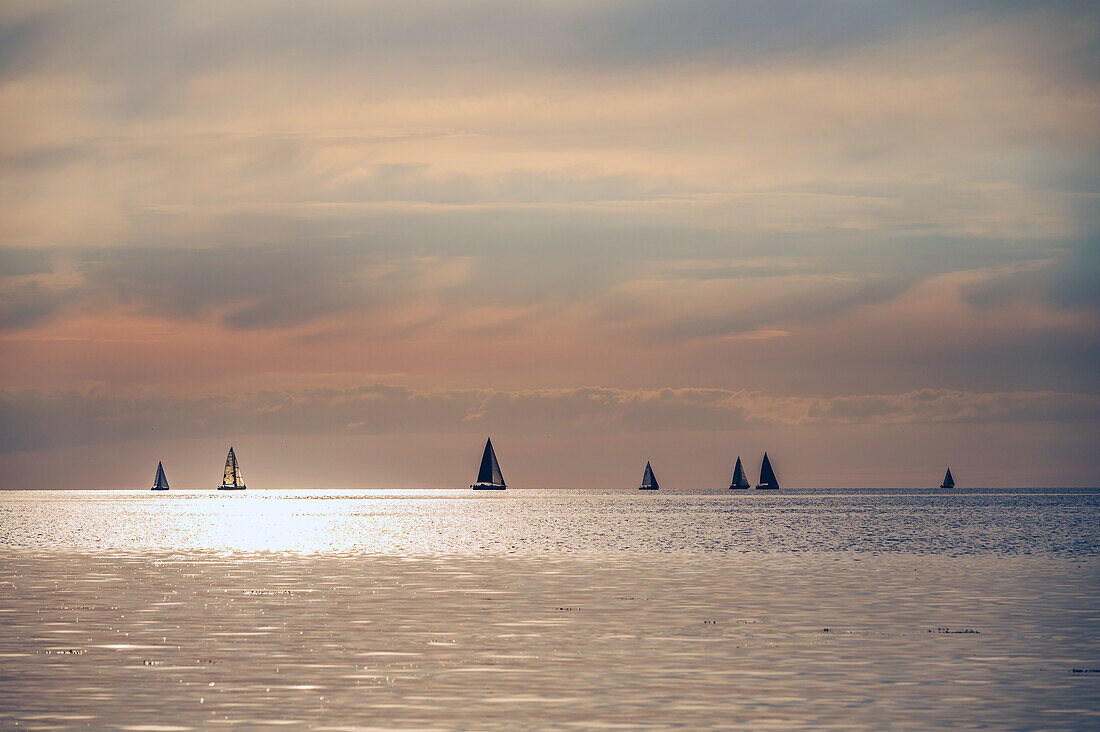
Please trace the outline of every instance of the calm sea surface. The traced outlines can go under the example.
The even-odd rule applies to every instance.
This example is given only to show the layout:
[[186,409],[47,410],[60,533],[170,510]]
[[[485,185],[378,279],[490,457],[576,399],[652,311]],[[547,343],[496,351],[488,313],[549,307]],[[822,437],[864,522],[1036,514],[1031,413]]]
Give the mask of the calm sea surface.
[[497,728],[838,728],[1100,729],[1100,490],[672,492],[510,491],[502,493],[443,491],[52,492],[0,491],[0,729],[53,729],[79,727],[156,731],[287,726],[327,730]]

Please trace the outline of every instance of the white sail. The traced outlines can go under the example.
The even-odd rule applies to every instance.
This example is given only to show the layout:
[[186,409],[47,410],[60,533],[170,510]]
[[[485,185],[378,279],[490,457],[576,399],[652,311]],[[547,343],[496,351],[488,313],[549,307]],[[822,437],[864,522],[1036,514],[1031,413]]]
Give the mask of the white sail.
[[223,474],[223,482],[220,489],[244,489],[246,488],[242,473],[233,448],[231,445],[228,453]]

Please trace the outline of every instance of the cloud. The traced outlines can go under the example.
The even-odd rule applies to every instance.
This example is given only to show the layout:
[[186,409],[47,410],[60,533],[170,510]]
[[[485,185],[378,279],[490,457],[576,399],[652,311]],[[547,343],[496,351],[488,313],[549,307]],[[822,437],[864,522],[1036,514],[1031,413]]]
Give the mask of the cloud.
[[60,290],[51,288],[34,281],[20,282],[0,284],[0,331],[32,328],[47,322],[61,312],[64,307],[76,300],[75,293],[71,290]]
[[[55,388],[133,380],[191,389],[199,375],[267,386],[305,383],[319,372],[416,375],[417,383],[495,384],[505,368],[517,385],[709,383],[795,393],[904,392],[927,385],[980,390],[1086,391],[1094,381],[1097,321],[1097,218],[1080,202],[1096,198],[1097,9],[1073,3],[728,2],[429,2],[247,2],[4,3],[0,16],[0,263],[5,376],[15,385]],[[212,367],[198,355],[245,344],[254,357]],[[146,366],[141,352],[173,355]]]
[[[1079,344],[1096,332],[1079,319],[1059,319],[1054,312],[1075,289],[1053,287],[1055,272],[1086,279],[1087,268],[1071,269],[1058,252],[1020,248],[1012,241],[978,239],[954,255],[951,241],[928,237],[888,256],[874,237],[806,234],[761,235],[731,240],[685,226],[677,234],[597,217],[465,213],[316,221],[273,216],[218,222],[222,232],[271,232],[271,243],[189,247],[174,243],[204,233],[188,230],[168,236],[155,246],[24,250],[38,270],[53,257],[64,263],[61,272],[10,278],[0,289],[0,329],[23,331],[87,319],[208,326],[206,341],[226,340],[232,332],[248,331],[310,339],[319,361],[330,360],[347,339],[400,346],[428,340],[474,348],[493,343],[532,341],[531,358],[546,357],[554,339],[565,352],[589,353],[595,343],[615,354],[633,353],[652,361],[652,351],[692,343],[700,346],[765,334],[793,343],[772,358],[826,364],[831,356],[880,363],[896,329],[919,333],[902,348],[911,368],[926,358],[913,347],[952,348],[954,358],[994,345],[1027,350],[1046,333],[1045,358],[1064,351],[1049,339],[1070,336]],[[921,299],[906,296],[961,267],[970,268],[966,278],[948,279]],[[933,381],[899,377],[894,383],[875,382],[878,389],[937,384]],[[845,327],[870,309],[881,314],[872,324]],[[357,238],[338,235],[343,227],[371,229]],[[966,369],[992,374],[969,360]],[[313,240],[312,245],[294,244],[295,236]],[[931,341],[927,331],[938,327],[941,335]],[[277,352],[268,350],[266,358],[283,362]],[[1058,368],[1065,372],[1072,364],[1062,357]],[[972,379],[956,386],[981,388]]]
[[20,277],[30,275],[46,274],[52,271],[52,266],[50,252],[43,249],[32,249],[0,247],[0,278]]
[[1069,308],[1087,308],[1100,312],[1100,230],[1095,238],[1081,243],[1074,247],[1069,257],[1055,268],[1053,280],[1047,293],[1052,301]]
[[400,2],[346,3],[241,2],[229,7],[214,2],[165,2],[150,4],[134,0],[97,8],[65,3],[14,3],[0,20],[5,21],[0,68],[26,69],[58,63],[58,48],[70,48],[69,57],[85,59],[93,71],[142,75],[162,85],[187,72],[251,58],[269,61],[292,55],[299,63],[372,65],[390,61],[400,65],[511,65],[528,69],[540,67],[592,67],[628,70],[710,59],[747,64],[775,58],[814,61],[893,41],[901,34],[932,39],[948,31],[1013,20],[1060,22],[1096,14],[1087,3],[1004,4],[995,2],[958,4],[851,1],[841,7],[823,0],[776,4],[765,0],[731,3],[720,0],[685,0],[672,6],[653,0],[634,0],[598,4],[537,0],[522,2],[496,0],[458,5],[437,0],[412,4]]
[[[866,273],[859,275],[821,275],[755,278],[732,278],[726,281],[715,279],[700,285],[687,285],[697,290],[695,299],[681,291],[674,294],[663,294],[660,287],[643,295],[659,308],[669,301],[678,303],[677,312],[671,317],[661,317],[654,311],[640,328],[658,342],[680,342],[685,340],[722,338],[795,325],[810,326],[853,308],[892,300],[917,281],[916,277],[878,277]],[[619,311],[647,312],[644,303],[633,300],[629,304],[617,303]],[[709,295],[699,290],[710,290]]]
[[1003,309],[1013,304],[1028,300],[1045,302],[1061,309],[1087,311],[1100,315],[1100,239],[1071,242],[1057,258],[1028,264],[995,268],[983,278],[967,284],[961,288],[962,299],[971,306],[985,310]]
[[1084,234],[1070,244],[1068,254],[1055,264],[1052,280],[1047,293],[1054,302],[1068,308],[1087,308],[1100,312],[1100,203],[1094,195],[1083,207],[1082,217],[1087,223]]
[[192,398],[172,397],[120,397],[98,392],[7,390],[0,392],[0,451],[9,452],[158,438],[224,437],[261,434],[384,434],[512,432],[531,435],[566,429],[570,432],[627,433],[672,430],[730,430],[781,425],[839,424],[896,425],[928,423],[980,423],[1087,420],[1100,419],[1100,396],[1036,391],[987,393],[926,389],[908,393],[825,398],[775,397],[758,391],[693,388],[634,390],[595,387],[512,391],[472,390],[414,390],[403,387],[374,385],[345,390],[267,391]]
[[227,328],[268,328],[292,325],[370,303],[371,294],[362,273],[365,258],[345,249],[288,248],[270,247],[245,247],[165,250],[126,248],[87,253],[86,276],[93,296],[103,295],[123,304],[135,303],[142,310],[177,318],[196,318],[216,313]]
[[1100,416],[1100,396],[1064,394],[1053,392],[1014,392],[980,393],[935,389],[924,389],[906,394],[838,397],[810,401],[807,413],[808,421],[855,424],[864,423],[877,424],[944,423],[948,422],[979,423],[1014,421],[1040,421],[1093,420]]

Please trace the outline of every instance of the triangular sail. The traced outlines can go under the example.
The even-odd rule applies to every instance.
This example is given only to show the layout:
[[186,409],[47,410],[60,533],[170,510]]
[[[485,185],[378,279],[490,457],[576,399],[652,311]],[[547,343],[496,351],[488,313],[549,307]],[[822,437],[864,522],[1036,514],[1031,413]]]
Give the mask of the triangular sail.
[[940,486],[943,488],[952,488],[955,486],[955,482],[951,473],[950,469],[948,468],[942,485]]
[[643,475],[642,483],[640,487],[644,489],[659,489],[659,484],[658,484],[650,464],[648,460]]
[[738,455],[730,487],[742,489],[751,487],[744,470],[741,459]]
[[479,470],[477,480],[478,484],[505,485],[502,475],[490,438],[487,442]]
[[222,485],[226,487],[244,487],[244,482],[240,467],[235,455],[233,447],[230,447],[225,465]]
[[760,476],[760,484],[766,486],[774,486],[778,487],[778,482],[767,454],[765,452],[761,467]]
[[161,462],[158,462],[158,466],[152,489],[155,490],[167,490],[170,488],[164,472]]

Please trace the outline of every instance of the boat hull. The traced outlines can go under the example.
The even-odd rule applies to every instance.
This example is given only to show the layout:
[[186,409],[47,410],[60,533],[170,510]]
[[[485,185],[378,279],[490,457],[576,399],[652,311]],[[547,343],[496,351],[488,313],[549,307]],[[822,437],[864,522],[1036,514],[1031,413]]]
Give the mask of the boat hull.
[[776,485],[758,485],[754,487],[757,490],[778,490],[780,486]]
[[245,490],[247,486],[226,486],[218,486],[218,490],[226,491]]
[[731,485],[730,487],[729,485],[729,490],[745,490],[749,489],[750,486],[746,485],[745,486]]
[[149,490],[156,491],[166,491],[170,489],[166,488],[162,488],[154,487]]
[[656,487],[639,487],[638,491],[639,490],[648,491],[655,491],[660,489]]
[[470,488],[474,490],[506,490],[507,486],[505,485],[491,484],[480,483],[476,484],[471,484]]

